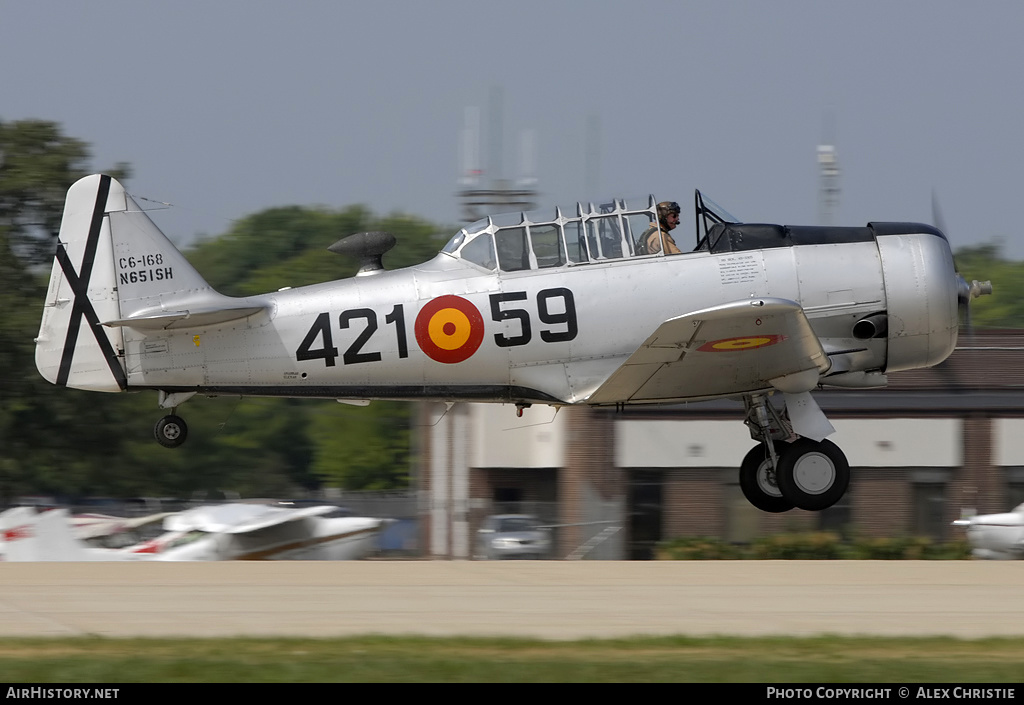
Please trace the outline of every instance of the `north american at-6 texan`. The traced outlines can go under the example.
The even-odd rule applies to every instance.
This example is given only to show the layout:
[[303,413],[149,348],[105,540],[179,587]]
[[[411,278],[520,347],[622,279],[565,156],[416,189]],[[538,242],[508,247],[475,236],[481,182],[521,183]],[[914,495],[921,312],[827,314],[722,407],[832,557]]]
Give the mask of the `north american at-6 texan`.
[[654,197],[488,217],[462,229],[428,263],[385,271],[381,257],[396,241],[387,233],[358,233],[327,248],[361,258],[360,272],[347,279],[235,299],[213,290],[114,178],[94,174],[75,182],[68,193],[36,349],[38,371],[53,384],[105,392],[157,390],[160,407],[170,410],[154,427],[157,441],[172,448],[184,442],[188,429],[175,408],[194,395],[312,397],[363,403],[377,399],[495,402],[522,408],[535,404],[618,407],[730,398],[742,399],[753,446],[740,466],[740,485],[750,503],[767,512],[827,509],[844,495],[851,475],[845,454],[826,438],[834,429],[810,394],[819,387],[884,387],[888,372],[934,366],[949,357],[957,342],[959,309],[990,288],[987,282],[969,284],[956,272],[949,243],[940,229],[919,223],[871,223],[863,227],[820,227],[741,223],[695,193],[696,248],[666,255],[667,246],[647,246],[644,233],[660,221]]

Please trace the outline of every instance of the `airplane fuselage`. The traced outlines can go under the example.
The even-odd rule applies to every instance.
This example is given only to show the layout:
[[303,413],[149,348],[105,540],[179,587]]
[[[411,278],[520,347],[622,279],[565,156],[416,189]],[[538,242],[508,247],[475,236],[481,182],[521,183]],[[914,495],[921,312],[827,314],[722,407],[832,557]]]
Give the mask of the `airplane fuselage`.
[[[699,311],[723,302],[773,297],[798,302],[831,357],[833,370],[893,370],[938,363],[949,354],[956,340],[956,295],[951,264],[929,279],[920,275],[927,265],[948,261],[948,244],[935,233],[882,234],[868,241],[801,245],[725,253],[701,251],[666,257],[626,258],[547,269],[492,273],[445,253],[420,266],[250,297],[244,302],[266,308],[245,320],[197,331],[124,331],[124,356],[128,387],[207,393],[336,398],[466,399],[570,404],[586,400],[659,324],[683,311]],[[853,333],[855,323],[879,311],[888,311],[889,327],[885,336],[859,339]],[[703,390],[697,383],[684,398],[716,397],[717,383]],[[749,343],[740,340],[722,353],[742,352]],[[441,301],[441,313],[431,311],[431,303]]]
[[135,552],[159,561],[273,560],[357,560],[365,557],[378,548],[382,519],[355,517],[322,518],[313,517],[289,523],[283,523],[249,533],[203,533],[188,531],[171,532],[134,548]]
[[1020,505],[1012,512],[975,516],[970,519],[954,522],[966,526],[966,535],[975,557],[984,559],[1007,560],[1024,558],[1024,505]]

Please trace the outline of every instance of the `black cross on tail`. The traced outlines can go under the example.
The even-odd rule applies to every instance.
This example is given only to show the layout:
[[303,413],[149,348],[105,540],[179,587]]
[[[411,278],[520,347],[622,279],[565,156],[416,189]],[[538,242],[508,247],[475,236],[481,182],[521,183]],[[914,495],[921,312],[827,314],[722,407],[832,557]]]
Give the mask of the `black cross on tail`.
[[74,295],[60,365],[55,383],[66,387],[69,378],[82,318],[84,316],[118,386],[123,390],[127,388],[127,379],[107,336],[103,330],[88,294],[89,287],[110,187],[110,177],[105,175],[100,178],[80,273],[76,272],[63,242],[58,243],[55,257]]

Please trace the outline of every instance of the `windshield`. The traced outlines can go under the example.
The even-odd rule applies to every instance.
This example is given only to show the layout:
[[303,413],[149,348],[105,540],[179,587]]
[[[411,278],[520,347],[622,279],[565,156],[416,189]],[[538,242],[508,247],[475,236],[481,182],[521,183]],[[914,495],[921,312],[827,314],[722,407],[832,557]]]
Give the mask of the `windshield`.
[[[741,221],[710,199],[705,196],[697,189],[695,193],[696,237],[696,250],[711,250],[713,245],[709,240],[709,236],[713,227],[720,224],[729,223],[737,223]],[[715,238],[720,236],[720,227]]]
[[514,518],[507,518],[502,520],[497,530],[502,533],[506,533],[526,531],[530,531],[534,529],[534,522],[530,519],[523,517],[518,517]]
[[464,228],[454,235],[446,244],[442,249],[441,252],[449,254],[454,254],[466,239],[466,232]]
[[702,195],[704,206],[718,216],[723,222],[738,223],[743,222],[710,198]]

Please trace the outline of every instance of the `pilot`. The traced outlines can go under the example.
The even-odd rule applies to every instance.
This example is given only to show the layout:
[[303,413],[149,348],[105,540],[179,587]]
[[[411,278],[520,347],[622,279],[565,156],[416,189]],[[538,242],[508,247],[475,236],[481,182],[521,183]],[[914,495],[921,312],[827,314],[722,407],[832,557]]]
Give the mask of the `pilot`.
[[661,251],[663,241],[666,254],[680,254],[681,252],[669,232],[677,227],[680,221],[680,208],[677,202],[664,201],[657,204],[658,224],[651,223],[650,227],[645,231],[641,239],[645,244],[647,254],[654,254]]

